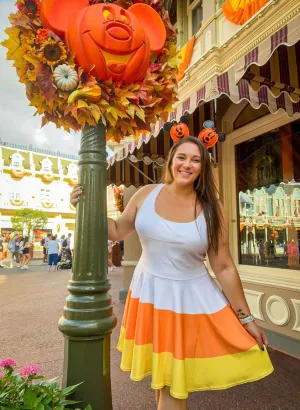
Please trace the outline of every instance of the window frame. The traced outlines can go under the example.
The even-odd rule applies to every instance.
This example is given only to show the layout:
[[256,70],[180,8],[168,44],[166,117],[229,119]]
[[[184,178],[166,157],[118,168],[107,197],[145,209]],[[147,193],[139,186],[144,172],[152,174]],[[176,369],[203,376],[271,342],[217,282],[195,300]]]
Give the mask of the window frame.
[[[188,26],[188,36],[189,40],[193,35],[196,35],[203,25],[203,0],[194,0],[190,5],[188,0],[185,1],[186,5],[186,10]],[[196,8],[200,5],[198,4],[201,4],[202,10],[202,17],[201,26],[196,33],[193,34],[192,29],[193,31],[193,27],[192,14],[195,8]]]
[[235,147],[236,145],[256,137],[264,133],[292,122],[300,118],[297,114],[294,118],[288,117],[284,111],[280,111],[275,114],[270,113],[238,128],[234,130],[233,125],[242,110],[243,105],[236,105],[232,104],[231,107],[224,116],[222,120],[222,125],[223,129],[227,134],[226,142],[219,147],[222,153],[222,158],[226,158],[226,165],[220,162],[220,176],[221,198],[228,216],[229,226],[229,243],[232,256],[242,281],[253,283],[260,283],[261,285],[272,286],[294,290],[300,290],[299,279],[299,270],[286,269],[263,267],[254,267],[250,265],[240,265],[238,257],[238,239],[236,226],[237,216],[238,218],[236,199],[236,183],[231,176],[235,174]]

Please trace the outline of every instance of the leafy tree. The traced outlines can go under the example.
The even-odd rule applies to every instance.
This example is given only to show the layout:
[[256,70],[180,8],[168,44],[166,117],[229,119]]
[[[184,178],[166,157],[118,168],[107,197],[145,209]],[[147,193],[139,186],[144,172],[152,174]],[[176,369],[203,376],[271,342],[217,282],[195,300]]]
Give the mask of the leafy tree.
[[29,235],[33,229],[43,229],[48,222],[47,215],[43,211],[35,210],[28,208],[23,208],[25,209],[16,210],[11,218],[12,226],[13,224],[13,229],[27,233]]

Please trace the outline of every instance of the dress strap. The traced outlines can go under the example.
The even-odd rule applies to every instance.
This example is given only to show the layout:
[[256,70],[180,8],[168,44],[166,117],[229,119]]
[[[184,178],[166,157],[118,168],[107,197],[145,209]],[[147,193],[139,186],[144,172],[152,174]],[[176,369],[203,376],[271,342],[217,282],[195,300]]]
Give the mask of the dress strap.
[[158,195],[162,188],[163,188],[164,184],[158,184],[158,186],[154,188],[151,192],[146,198],[143,202],[140,208],[140,211],[146,211],[147,213],[153,211],[155,207],[155,202]]

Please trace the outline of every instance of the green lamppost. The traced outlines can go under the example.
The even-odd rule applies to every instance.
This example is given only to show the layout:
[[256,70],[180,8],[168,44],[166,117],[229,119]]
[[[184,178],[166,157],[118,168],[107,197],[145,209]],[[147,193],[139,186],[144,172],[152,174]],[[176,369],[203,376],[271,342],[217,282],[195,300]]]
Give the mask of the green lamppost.
[[74,394],[74,398],[83,402],[82,407],[91,404],[93,410],[112,410],[110,371],[110,334],[116,324],[116,319],[113,313],[111,298],[108,293],[110,286],[107,276],[107,226],[106,183],[106,138],[105,127],[100,123],[95,127],[87,126],[83,129],[79,154],[79,180],[85,190],[77,207],[75,239],[75,255],[73,267],[73,274],[68,287],[70,294],[67,299],[63,317],[59,320],[59,328],[65,337],[64,374],[63,384],[69,386],[84,381]]

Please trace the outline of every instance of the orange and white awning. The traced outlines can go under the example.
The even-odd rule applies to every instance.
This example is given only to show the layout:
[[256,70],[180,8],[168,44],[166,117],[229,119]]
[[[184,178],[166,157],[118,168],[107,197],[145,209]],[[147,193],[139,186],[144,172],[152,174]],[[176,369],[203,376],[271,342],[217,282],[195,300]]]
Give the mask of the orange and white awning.
[[222,6],[225,17],[230,21],[235,24],[241,25],[252,18],[259,10],[267,4],[271,0],[227,0]]

